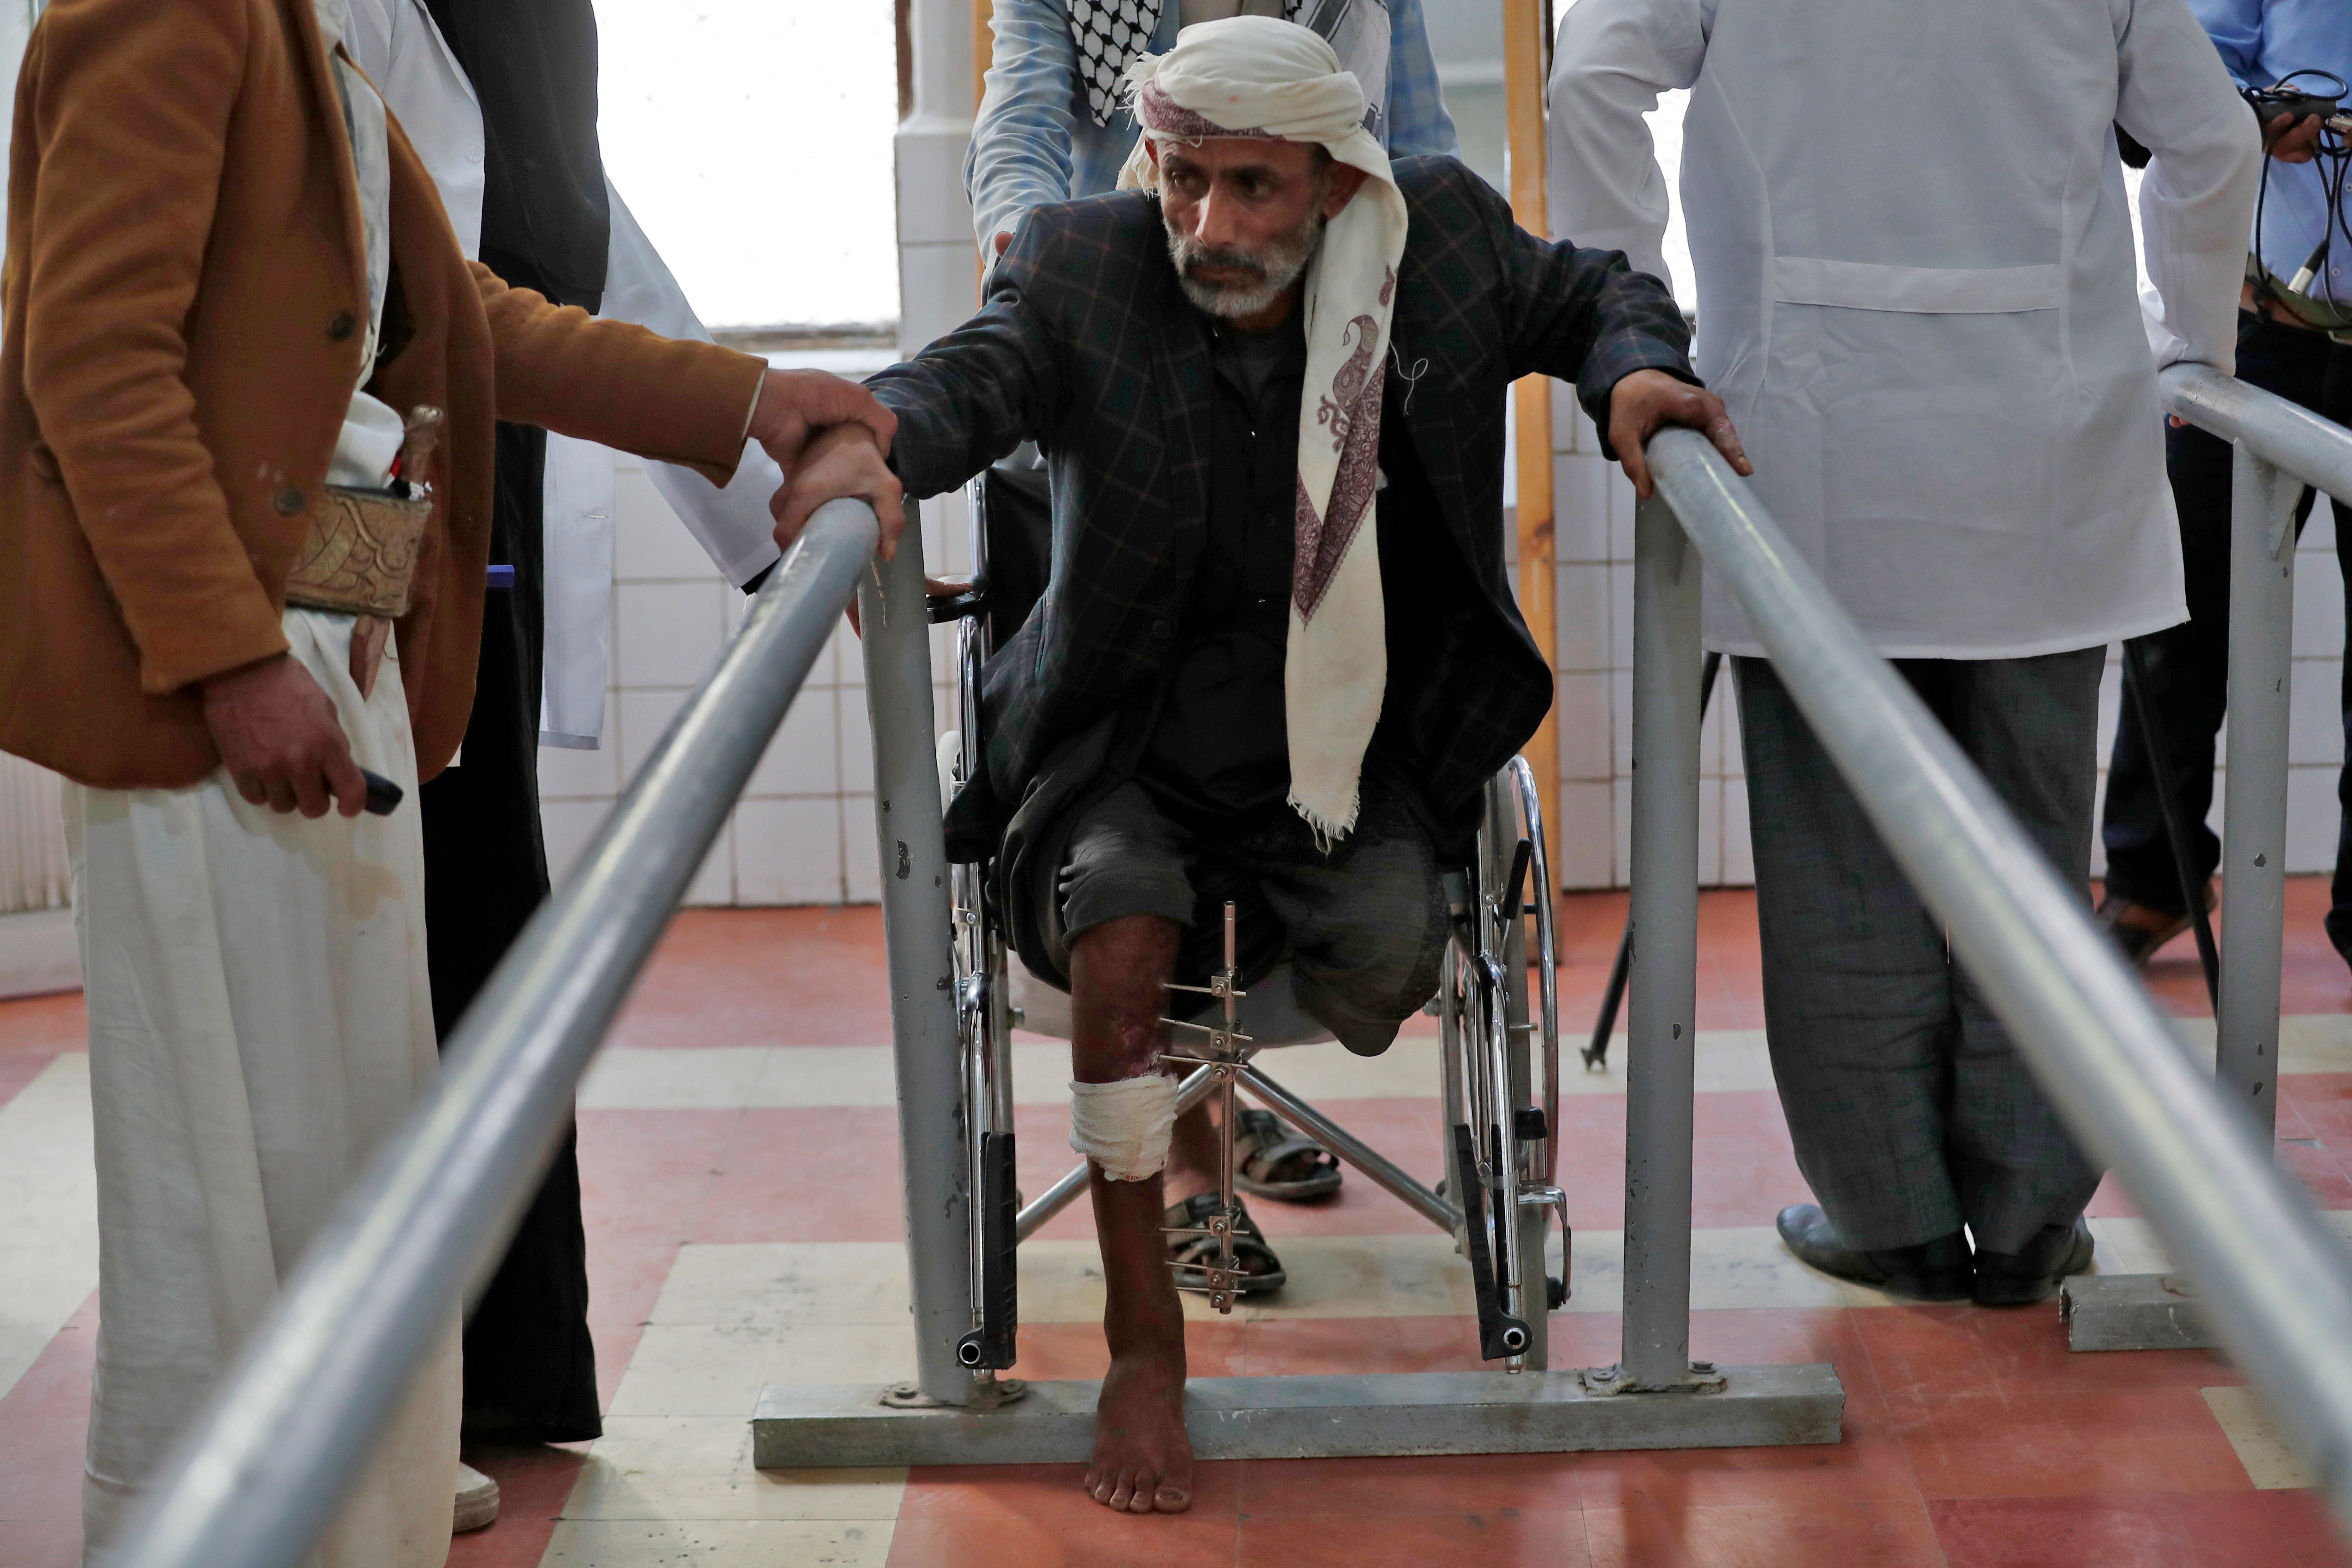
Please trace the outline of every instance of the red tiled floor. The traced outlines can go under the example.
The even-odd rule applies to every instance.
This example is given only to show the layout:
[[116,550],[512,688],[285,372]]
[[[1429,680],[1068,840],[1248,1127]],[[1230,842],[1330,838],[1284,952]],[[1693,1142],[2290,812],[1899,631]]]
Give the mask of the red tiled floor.
[[1766,1503],[1717,1507],[1666,1506],[1622,1510],[1587,1510],[1585,1516],[1593,1568],[1824,1568],[1848,1564],[1875,1568],[1944,1568],[1945,1560],[1926,1507],[1915,1500],[1850,1498],[1801,1503]]
[[640,1047],[880,1043],[891,1038],[887,989],[866,981],[882,971],[883,941],[878,906],[835,908],[681,910],[677,913],[609,1038],[609,1044]]
[[1976,1392],[1962,1384],[1947,1384],[1895,1417],[1898,1434],[1924,1496],[1929,1499],[2062,1496],[2105,1492],[2238,1491],[2248,1489],[2244,1472],[2200,1395],[2192,1387],[2095,1393]]
[[94,1294],[0,1401],[0,1563],[10,1568],[68,1568],[79,1563],[81,1541],[80,1490],[96,1326]]
[[486,1529],[453,1538],[447,1568],[536,1568],[544,1554],[584,1456],[585,1447],[538,1447],[513,1448],[488,1448],[468,1452],[467,1460],[500,1484],[499,1519]]
[[1423,1568],[1448,1563],[1482,1568],[1584,1568],[1596,1561],[1586,1550],[1587,1516],[1575,1512],[1527,1511],[1507,1507],[1490,1510],[1376,1515],[1328,1512],[1245,1517],[1240,1521],[1238,1563],[1256,1568]]
[[0,1001],[0,1106],[4,1106],[58,1055],[87,1048],[86,1012],[79,992]]
[[[890,1560],[911,1568],[1078,1565],[1542,1564],[1769,1568],[1953,1567],[2349,1565],[2310,1493],[2254,1492],[2198,1391],[2241,1378],[2200,1352],[2071,1356],[2053,1312],[1941,1308],[1699,1312],[1692,1321],[1692,1352],[1727,1363],[1830,1361],[1848,1391],[1843,1441],[1811,1447],[1494,1458],[1260,1462],[1202,1467],[1195,1511],[1178,1520],[1117,1518],[1083,1497],[1072,1467],[917,1471],[910,1479]],[[874,1110],[587,1112],[581,1144],[601,1382],[609,1398],[682,1243],[892,1239],[900,1233],[895,1112]],[[689,911],[678,917],[614,1038],[638,1047],[880,1043],[889,1037],[874,910]],[[86,1310],[0,1405],[0,1563],[66,1568],[73,1556],[91,1321]],[[1200,1375],[1428,1370],[1479,1366],[1473,1324],[1446,1317],[1196,1322],[1187,1330],[1192,1367]],[[1803,1193],[1773,1095],[1711,1094],[1699,1101],[1695,1191],[1700,1226],[1760,1225]],[[580,1462],[572,1451],[542,1449],[481,1458],[507,1489],[502,1523],[454,1547],[457,1568],[536,1563]],[[2291,1079],[2280,1100],[2286,1160],[2331,1206],[2352,1206],[2352,1074]],[[1699,1026],[1761,1026],[1753,898],[1735,891],[1702,898]],[[1613,1227],[1622,1215],[1622,1104],[1573,1096],[1563,1104],[1564,1176],[1578,1225]],[[1623,923],[1622,894],[1563,900],[1561,994],[1571,1037],[1597,1004]],[[2286,1009],[2305,1013],[2352,1008],[2352,982],[2317,929],[2325,883],[2290,882]],[[82,1037],[78,998],[0,1004],[0,1098]],[[1423,1224],[1367,1183],[1351,1181],[1337,1202],[1256,1207],[1273,1236],[1410,1234]],[[1413,1170],[1435,1172],[1436,1130],[1424,1102],[1356,1100],[1328,1109]],[[1041,1322],[1023,1330],[1020,1376],[1098,1376],[1107,1356],[1094,1324]],[[1069,1166],[1062,1112],[1024,1108],[1022,1183],[1034,1193]],[[1620,1328],[1614,1315],[1568,1313],[1551,1319],[1555,1365],[1613,1362]],[[2205,1011],[2193,960],[2179,946],[2159,958],[2151,980],[2176,1012]],[[1083,1202],[1045,1234],[1089,1235]],[[2127,1199],[2105,1193],[2100,1212],[2128,1212]]]
[[1949,1568],[2336,1568],[2347,1559],[2315,1492],[2274,1490],[2214,1494],[2040,1498],[1937,1501],[1928,1506]]

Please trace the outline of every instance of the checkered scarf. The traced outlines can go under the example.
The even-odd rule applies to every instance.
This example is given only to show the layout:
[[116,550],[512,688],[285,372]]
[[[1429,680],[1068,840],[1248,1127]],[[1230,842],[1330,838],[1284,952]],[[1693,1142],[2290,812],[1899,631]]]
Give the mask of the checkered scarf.
[[[1108,126],[1121,102],[1124,75],[1155,35],[1168,0],[1068,0],[1068,23],[1078,54],[1077,68],[1096,125]],[[1284,0],[1283,20],[1297,21],[1307,0]]]

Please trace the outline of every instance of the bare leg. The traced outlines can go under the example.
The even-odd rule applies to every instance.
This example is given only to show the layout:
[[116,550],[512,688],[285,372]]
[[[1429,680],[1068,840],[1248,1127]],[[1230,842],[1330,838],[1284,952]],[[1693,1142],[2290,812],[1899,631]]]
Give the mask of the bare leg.
[[[1112,1359],[1099,1402],[1094,1451],[1084,1485],[1096,1500],[1117,1510],[1181,1512],[1191,1503],[1192,1458],[1182,1418],[1186,1369],[1182,1317],[1160,1233],[1164,1205],[1161,1179],[1112,1182],[1097,1167],[1089,1184],[1107,1283],[1106,1337]],[[1078,1082],[1115,1082],[1159,1070],[1165,1030],[1159,1023],[1178,944],[1178,927],[1155,916],[1135,916],[1107,921],[1082,933],[1071,945],[1073,1072]]]

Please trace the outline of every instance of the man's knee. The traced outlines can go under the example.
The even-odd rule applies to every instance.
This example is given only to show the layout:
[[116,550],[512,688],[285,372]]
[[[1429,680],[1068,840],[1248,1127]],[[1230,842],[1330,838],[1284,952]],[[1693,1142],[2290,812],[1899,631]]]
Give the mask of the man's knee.
[[1181,932],[1177,923],[1155,915],[1117,917],[1090,927],[1071,940],[1070,957],[1074,1064],[1081,1080],[1104,1082],[1158,1071],[1166,984],[1171,976]]

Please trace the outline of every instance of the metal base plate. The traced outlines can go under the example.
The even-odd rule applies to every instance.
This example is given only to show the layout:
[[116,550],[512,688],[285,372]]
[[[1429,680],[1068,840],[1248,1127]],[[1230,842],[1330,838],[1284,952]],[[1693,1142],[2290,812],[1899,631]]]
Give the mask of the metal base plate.
[[[1746,1447],[1835,1443],[1840,1439],[1844,1394],[1833,1368],[1826,1363],[1723,1368],[1722,1393],[1594,1394],[1573,1370],[1516,1374],[1485,1371],[1405,1374],[1198,1378],[1187,1389],[1187,1422],[1197,1458],[1208,1460]],[[765,1468],[1085,1462],[1092,1450],[1098,1382],[1030,1382],[1026,1398],[992,1411],[888,1408],[878,1385],[772,1385],[762,1391],[753,1419],[753,1464]]]
[[2176,1276],[2152,1275],[2079,1276],[2063,1282],[2061,1306],[2068,1326],[2070,1349],[2076,1352],[2210,1348],[2219,1344],[2198,1311],[2193,1294]]

